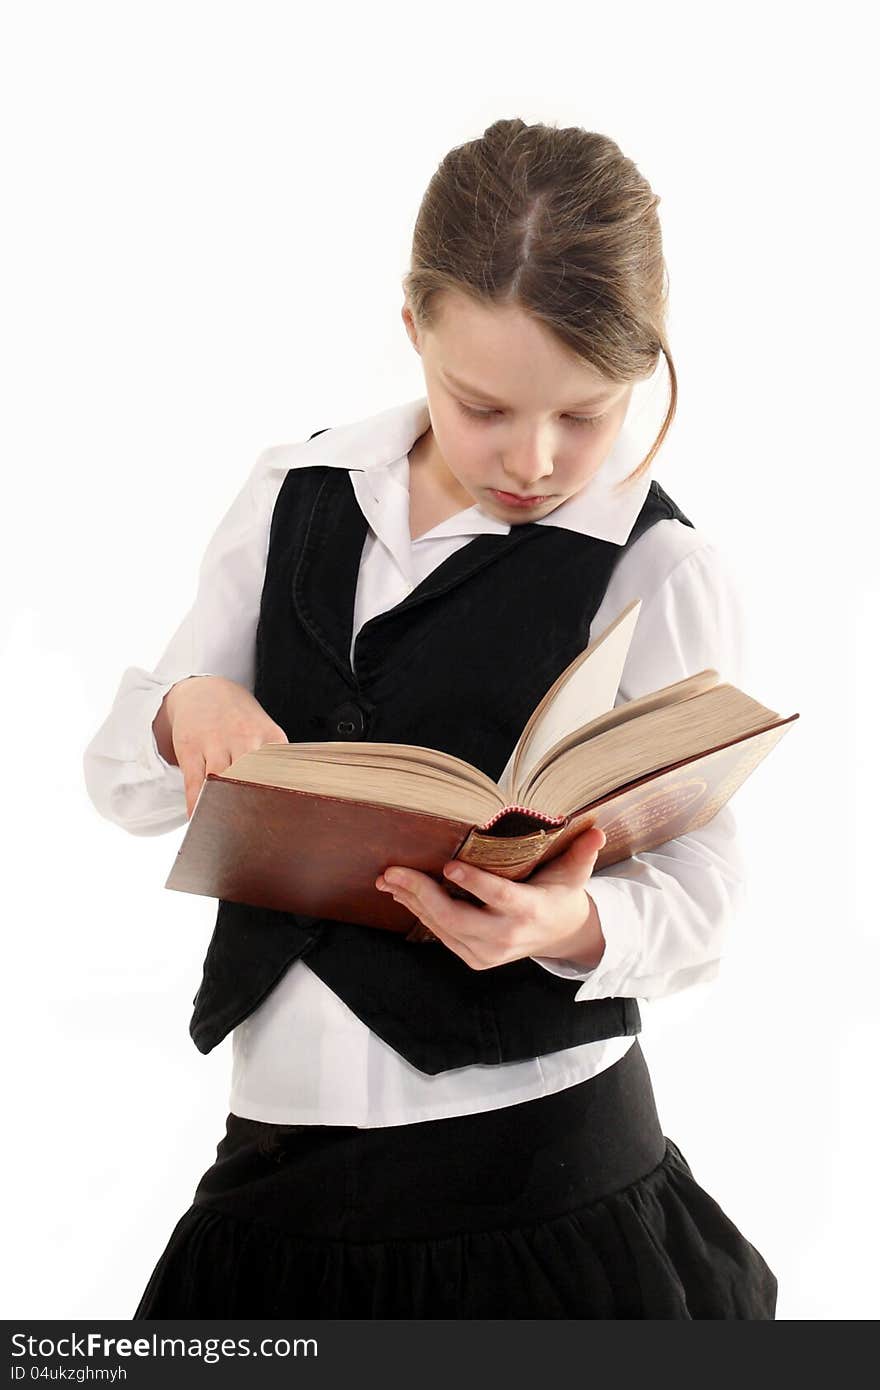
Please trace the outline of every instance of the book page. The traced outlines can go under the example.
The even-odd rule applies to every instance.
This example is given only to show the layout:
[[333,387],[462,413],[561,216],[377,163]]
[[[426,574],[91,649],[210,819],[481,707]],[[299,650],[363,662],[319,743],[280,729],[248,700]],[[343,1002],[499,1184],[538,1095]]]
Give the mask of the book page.
[[470,822],[484,821],[504,807],[496,784],[483,772],[466,761],[444,751],[407,744],[348,741],[312,741],[285,743],[279,741],[241,754],[223,773],[224,780],[313,793],[318,796],[394,806],[403,809],[443,815]]
[[641,605],[641,599],[636,599],[562,672],[543,698],[526,725],[498,784],[506,800],[516,803],[521,801],[519,791],[546,752],[566,736],[613,708]]
[[585,743],[610,729],[639,718],[655,710],[690,699],[711,689],[720,682],[718,671],[708,669],[615,707],[583,727],[568,734],[554,745],[534,766],[529,776],[519,789],[522,804],[528,805],[532,786],[551,763],[575,746]]
[[779,714],[757,702],[733,685],[720,683],[688,700],[656,708],[633,721],[613,726],[562,754],[537,776],[531,789],[528,804],[536,810],[555,815],[571,814],[634,780],[747,735],[760,733],[779,721]]

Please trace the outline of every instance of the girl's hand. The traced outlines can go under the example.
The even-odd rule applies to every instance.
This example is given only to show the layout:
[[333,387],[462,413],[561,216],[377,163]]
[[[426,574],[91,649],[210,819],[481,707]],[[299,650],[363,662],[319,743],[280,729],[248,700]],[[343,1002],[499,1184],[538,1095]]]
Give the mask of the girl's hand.
[[159,726],[165,719],[174,757],[183,774],[188,821],[208,772],[223,773],[239,755],[273,742],[288,742],[286,733],[269,716],[250,691],[232,680],[213,676],[193,676],[176,683],[167,693],[154,723],[159,743]]
[[593,827],[577,836],[562,855],[534,873],[527,883],[512,882],[496,874],[452,860],[444,868],[444,875],[481,899],[484,906],[478,906],[450,897],[432,877],[414,869],[390,866],[376,882],[378,889],[389,892],[473,969],[480,970],[523,958],[542,956],[567,959],[592,969],[600,961],[606,945],[595,905],[585,889],[605,840],[604,832]]

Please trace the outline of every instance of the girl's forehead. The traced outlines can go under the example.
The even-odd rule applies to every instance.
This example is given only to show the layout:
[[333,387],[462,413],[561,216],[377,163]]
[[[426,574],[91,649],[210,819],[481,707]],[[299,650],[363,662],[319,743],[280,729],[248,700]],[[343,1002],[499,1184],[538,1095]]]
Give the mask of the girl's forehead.
[[546,324],[516,304],[479,305],[465,295],[444,296],[442,312],[424,333],[425,365],[433,368],[453,390],[467,390],[472,396],[494,397],[502,404],[504,395],[514,390],[520,395],[524,384],[541,387],[542,398],[549,388],[561,408],[606,405],[619,398],[630,383],[610,380],[588,362],[575,357]]

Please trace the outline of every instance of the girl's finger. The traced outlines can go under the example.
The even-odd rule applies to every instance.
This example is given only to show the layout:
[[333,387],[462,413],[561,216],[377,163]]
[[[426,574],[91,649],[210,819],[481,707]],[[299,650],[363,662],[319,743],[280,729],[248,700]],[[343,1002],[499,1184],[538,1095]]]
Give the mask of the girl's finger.
[[187,820],[191,818],[201,787],[205,779],[205,770],[206,766],[204,757],[198,753],[192,753],[185,757],[180,769],[183,773]]
[[[523,900],[523,889],[528,893],[532,890],[529,885],[512,882],[494,873],[458,861],[454,861],[444,866],[444,879],[467,890],[489,907],[501,913],[514,914]],[[480,914],[480,909],[475,907],[474,912]]]
[[606,842],[605,832],[597,827],[592,827],[574,838],[565,851],[536,871],[531,881],[532,886],[543,887],[562,885],[577,886],[588,882],[600,853]]
[[483,909],[449,897],[446,891],[429,876],[418,871],[392,867],[385,871],[383,878],[397,900],[401,902],[443,940],[464,947],[469,931],[478,934],[485,929],[485,915]]
[[[447,925],[439,923],[435,916],[431,915],[417,897],[406,889],[398,886],[394,890],[395,899],[410,910],[435,936],[441,943],[456,954],[472,969],[481,969],[484,963],[470,949],[465,942]],[[479,909],[475,910],[482,916]]]

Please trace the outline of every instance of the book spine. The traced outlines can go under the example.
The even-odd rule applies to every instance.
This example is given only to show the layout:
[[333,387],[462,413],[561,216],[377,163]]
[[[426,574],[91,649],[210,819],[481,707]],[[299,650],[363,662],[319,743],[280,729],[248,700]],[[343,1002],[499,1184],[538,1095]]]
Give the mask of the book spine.
[[554,829],[540,829],[532,833],[506,837],[483,833],[482,827],[475,827],[465,839],[456,856],[459,860],[512,880],[525,877],[553,844],[565,828],[566,820],[561,825],[554,823]]

